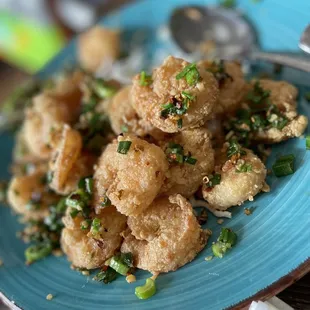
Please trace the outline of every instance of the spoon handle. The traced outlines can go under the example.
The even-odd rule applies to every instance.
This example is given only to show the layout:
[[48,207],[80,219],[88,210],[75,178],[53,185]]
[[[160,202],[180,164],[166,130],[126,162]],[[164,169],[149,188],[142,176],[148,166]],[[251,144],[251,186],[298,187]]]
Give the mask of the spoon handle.
[[288,66],[292,68],[301,70],[306,72],[310,72],[310,57],[309,59],[294,57],[286,55],[274,53],[269,53],[265,52],[255,51],[256,52],[252,52],[250,58],[253,60],[261,60],[286,66]]

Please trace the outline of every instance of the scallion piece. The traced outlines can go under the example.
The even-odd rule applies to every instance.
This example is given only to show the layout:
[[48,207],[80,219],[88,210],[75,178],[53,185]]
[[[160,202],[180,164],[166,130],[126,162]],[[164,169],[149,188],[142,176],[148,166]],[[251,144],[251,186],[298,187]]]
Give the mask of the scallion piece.
[[115,255],[117,256],[113,256],[110,261],[109,266],[115,270],[118,273],[124,276],[126,276],[130,268],[124,261],[121,256],[122,255]]
[[227,228],[222,228],[220,235],[218,239],[218,241],[225,243],[229,243],[232,246],[236,244],[237,239],[237,235],[231,229]]
[[310,150],[310,135],[307,135],[306,138],[306,149],[309,150]]
[[85,230],[89,228],[91,224],[91,220],[89,219],[85,219],[87,220],[82,221],[80,225],[81,230]]
[[121,154],[127,154],[127,153],[129,150],[132,143],[131,141],[120,141],[118,145],[117,152]]
[[295,156],[292,154],[288,155],[286,155],[279,158],[277,160],[273,165],[272,168],[274,174],[278,177],[286,176],[294,173],[294,166]]
[[94,234],[98,234],[100,230],[101,226],[101,223],[99,218],[94,218],[96,219],[93,219],[91,226],[91,233]]
[[117,272],[113,269],[109,267],[105,270],[103,270],[96,274],[96,275],[93,279],[93,280],[107,284],[115,280],[117,276]]
[[115,88],[108,85],[107,84],[103,79],[97,78],[99,79],[95,79],[92,84],[92,88],[95,93],[99,98],[103,99],[110,98],[115,94],[117,90]]
[[52,247],[50,243],[42,243],[35,245],[31,246],[26,249],[25,254],[26,262],[29,263],[33,263],[33,262],[41,259],[47,256],[51,253],[52,249]]
[[149,86],[152,82],[152,78],[149,74],[148,76],[145,71],[142,71],[140,74],[140,85],[143,86]]
[[80,180],[78,184],[78,188],[85,191],[89,194],[91,195],[92,194],[93,186],[93,181],[92,177],[85,177]]
[[70,214],[71,218],[75,218],[78,214],[80,211],[74,208],[72,208],[72,211],[71,209]]
[[184,158],[184,162],[189,163],[187,164],[195,165],[197,161],[197,159],[189,156],[185,156]]
[[136,287],[135,290],[135,295],[140,299],[147,299],[153,296],[156,292],[156,288],[155,281],[151,278],[147,278],[146,281],[145,285]]
[[200,75],[196,65],[197,64],[194,63],[187,65],[180,73],[176,75],[176,79],[178,80],[184,78],[186,79],[187,83],[191,86],[195,85],[199,80],[200,79]]
[[101,205],[101,206],[106,207],[111,206],[111,200],[105,195],[102,200]]
[[180,117],[180,120],[179,118],[177,122],[177,126],[180,130],[183,126],[183,121]]

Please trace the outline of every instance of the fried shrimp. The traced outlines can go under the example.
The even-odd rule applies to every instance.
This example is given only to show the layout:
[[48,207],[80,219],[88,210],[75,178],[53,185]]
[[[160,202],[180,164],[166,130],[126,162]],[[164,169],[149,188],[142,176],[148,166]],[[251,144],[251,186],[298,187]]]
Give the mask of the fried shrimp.
[[207,242],[208,236],[200,227],[193,212],[191,204],[185,198],[180,195],[173,195],[168,198],[166,197],[156,199],[149,208],[139,215],[135,217],[129,217],[128,223],[131,233],[126,236],[121,248],[122,253],[131,252],[134,258],[134,262],[137,267],[155,273],[160,273],[173,271],[193,260],[198,253],[203,249]]
[[52,193],[50,193],[45,183],[46,169],[42,169],[42,164],[39,169],[37,169],[28,175],[17,176],[13,177],[10,183],[8,190],[8,201],[11,206],[16,213],[23,215],[27,219],[43,219],[49,214],[48,207],[50,204],[55,203],[58,199],[56,195]]
[[65,125],[57,131],[56,128],[51,138],[53,146],[54,143],[53,155],[49,163],[49,172],[52,178],[49,186],[59,194],[68,194],[74,190],[75,190],[78,182],[81,178],[91,174],[94,160],[93,156],[81,153],[82,147],[82,138],[79,132],[71,128],[67,125]]
[[[120,136],[110,144],[106,148],[102,154],[95,169],[94,179],[95,185],[95,200],[103,199],[107,196],[116,207],[119,212],[126,215],[137,215],[147,208],[152,202],[158,193],[163,183],[168,167],[168,163],[164,153],[159,147],[149,143],[132,135]],[[118,147],[125,141],[130,144],[129,149],[123,154],[118,151]]]
[[219,93],[218,101],[214,109],[214,113],[218,114],[225,113],[231,113],[235,111],[240,105],[245,94],[248,89],[247,81],[245,81],[241,66],[239,63],[235,62],[222,61],[218,63],[213,62],[204,60],[198,64],[213,73],[218,82],[220,92]]
[[219,93],[217,82],[211,73],[207,72],[204,68],[189,63],[181,59],[169,56],[160,67],[154,69],[151,77],[147,77],[142,73],[133,79],[133,84],[131,93],[133,106],[141,118],[149,122],[156,127],[165,132],[173,133],[185,129],[202,125],[206,118],[210,118]]
[[87,70],[95,72],[103,62],[112,62],[119,56],[120,52],[120,33],[119,31],[101,27],[102,26],[97,26],[92,28],[86,32],[80,35],[78,42],[78,55],[81,66]]
[[255,195],[262,191],[268,191],[268,186],[265,182],[266,175],[267,173],[266,168],[260,159],[249,149],[242,149],[247,153],[238,159],[233,157],[225,162],[222,166],[216,168],[216,172],[222,176],[219,184],[212,187],[207,186],[209,180],[205,180],[207,184],[203,184],[203,190],[202,190],[204,199],[208,201],[210,207],[219,210],[225,210],[233,206],[240,205],[247,200],[252,200]]
[[122,238],[121,234],[126,228],[126,217],[116,211],[115,207],[111,206],[102,210],[101,214],[95,217],[100,220],[100,228],[98,233],[93,234],[91,230],[81,230],[80,224],[84,221],[68,220],[69,214],[67,214],[63,220],[66,227],[63,229],[61,237],[61,245],[62,249],[74,266],[81,268],[92,269],[97,268],[103,265],[107,259],[114,255],[115,251],[121,246]]
[[127,86],[123,88],[114,96],[108,109],[108,114],[110,118],[112,128],[115,133],[118,134],[122,132],[126,132],[136,134],[137,136],[144,137],[150,135],[158,139],[163,138],[164,134],[163,132],[153,126],[148,122],[140,118],[134,108],[131,102],[130,96],[131,86]]
[[[276,106],[279,112],[269,114],[269,120],[275,125],[270,128],[257,131],[253,137],[254,140],[266,143],[277,143],[294,137],[298,137],[303,134],[308,124],[308,118],[303,115],[298,115],[296,97],[297,99],[298,91],[293,85],[283,81],[259,80],[259,84],[263,90],[271,92],[269,97],[270,103]],[[285,122],[283,127],[280,122]],[[251,85],[255,87],[255,81]]]
[[[214,168],[214,152],[211,143],[211,136],[207,129],[202,128],[193,129],[185,130],[173,136],[166,142],[162,146],[170,163],[170,168],[166,174],[166,178],[160,192],[161,194],[170,195],[179,193],[185,197],[189,197],[194,194],[202,183],[202,180],[204,176],[211,173]],[[183,147],[182,155],[189,156],[193,158],[195,162],[189,163],[183,160],[180,164],[175,158],[175,150],[179,147]]]

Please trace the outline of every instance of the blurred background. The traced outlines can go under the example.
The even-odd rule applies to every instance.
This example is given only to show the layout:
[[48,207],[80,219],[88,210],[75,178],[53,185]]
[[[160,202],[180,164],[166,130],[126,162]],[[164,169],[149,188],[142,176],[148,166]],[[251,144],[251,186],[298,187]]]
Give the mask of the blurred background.
[[8,95],[14,86],[27,79],[32,74],[41,69],[66,43],[71,37],[80,32],[95,24],[97,20],[114,6],[127,1],[111,0],[4,0],[0,0],[0,102]]

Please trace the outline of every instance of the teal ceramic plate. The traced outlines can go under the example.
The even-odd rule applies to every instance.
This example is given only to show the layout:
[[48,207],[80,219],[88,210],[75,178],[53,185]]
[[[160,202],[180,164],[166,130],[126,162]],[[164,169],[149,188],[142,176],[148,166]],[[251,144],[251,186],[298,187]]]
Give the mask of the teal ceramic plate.
[[[138,272],[136,284],[127,284],[121,276],[114,282],[108,285],[92,282],[90,277],[83,276],[71,270],[65,258],[49,257],[40,262],[28,267],[24,265],[24,253],[25,245],[14,235],[21,228],[9,208],[0,208],[0,256],[4,263],[0,270],[0,291],[22,309],[157,309],[162,307],[174,309],[223,309],[237,304],[263,290],[300,266],[310,257],[310,187],[310,151],[305,150],[305,139],[296,139],[275,146],[268,162],[269,168],[278,154],[294,153],[296,157],[296,171],[293,175],[278,179],[271,177],[268,181],[271,187],[271,193],[260,195],[251,203],[247,203],[245,207],[256,206],[255,212],[250,216],[243,215],[243,207],[233,209],[233,218],[225,221],[225,226],[231,227],[238,233],[239,239],[238,244],[222,259],[214,259],[208,263],[203,259],[211,253],[210,244],[216,237],[212,237],[206,249],[191,263],[175,272],[159,276],[157,281],[158,293],[148,301],[139,301],[134,294],[134,287],[143,283],[148,274],[144,272]],[[253,23],[258,31],[262,48],[266,50],[297,50],[298,36],[309,21],[310,1],[272,0],[253,1],[249,0],[239,0],[239,7]],[[147,28],[150,32],[148,38],[150,46],[154,46],[153,34],[167,19],[173,7],[191,2],[198,4],[215,4],[215,1],[163,0],[148,0],[135,3],[104,19],[102,23],[127,29]],[[310,116],[310,105],[303,98],[309,78],[295,71],[285,69],[282,77],[300,85],[299,111]],[[8,169],[10,164],[13,141],[11,136],[3,134],[0,138],[0,179],[9,178]],[[52,74],[66,62],[75,57],[75,43],[74,41],[42,71],[42,76]],[[219,235],[220,227],[211,215],[208,225],[213,231],[215,236]],[[53,301],[48,301],[44,298],[50,293],[54,295]]]

